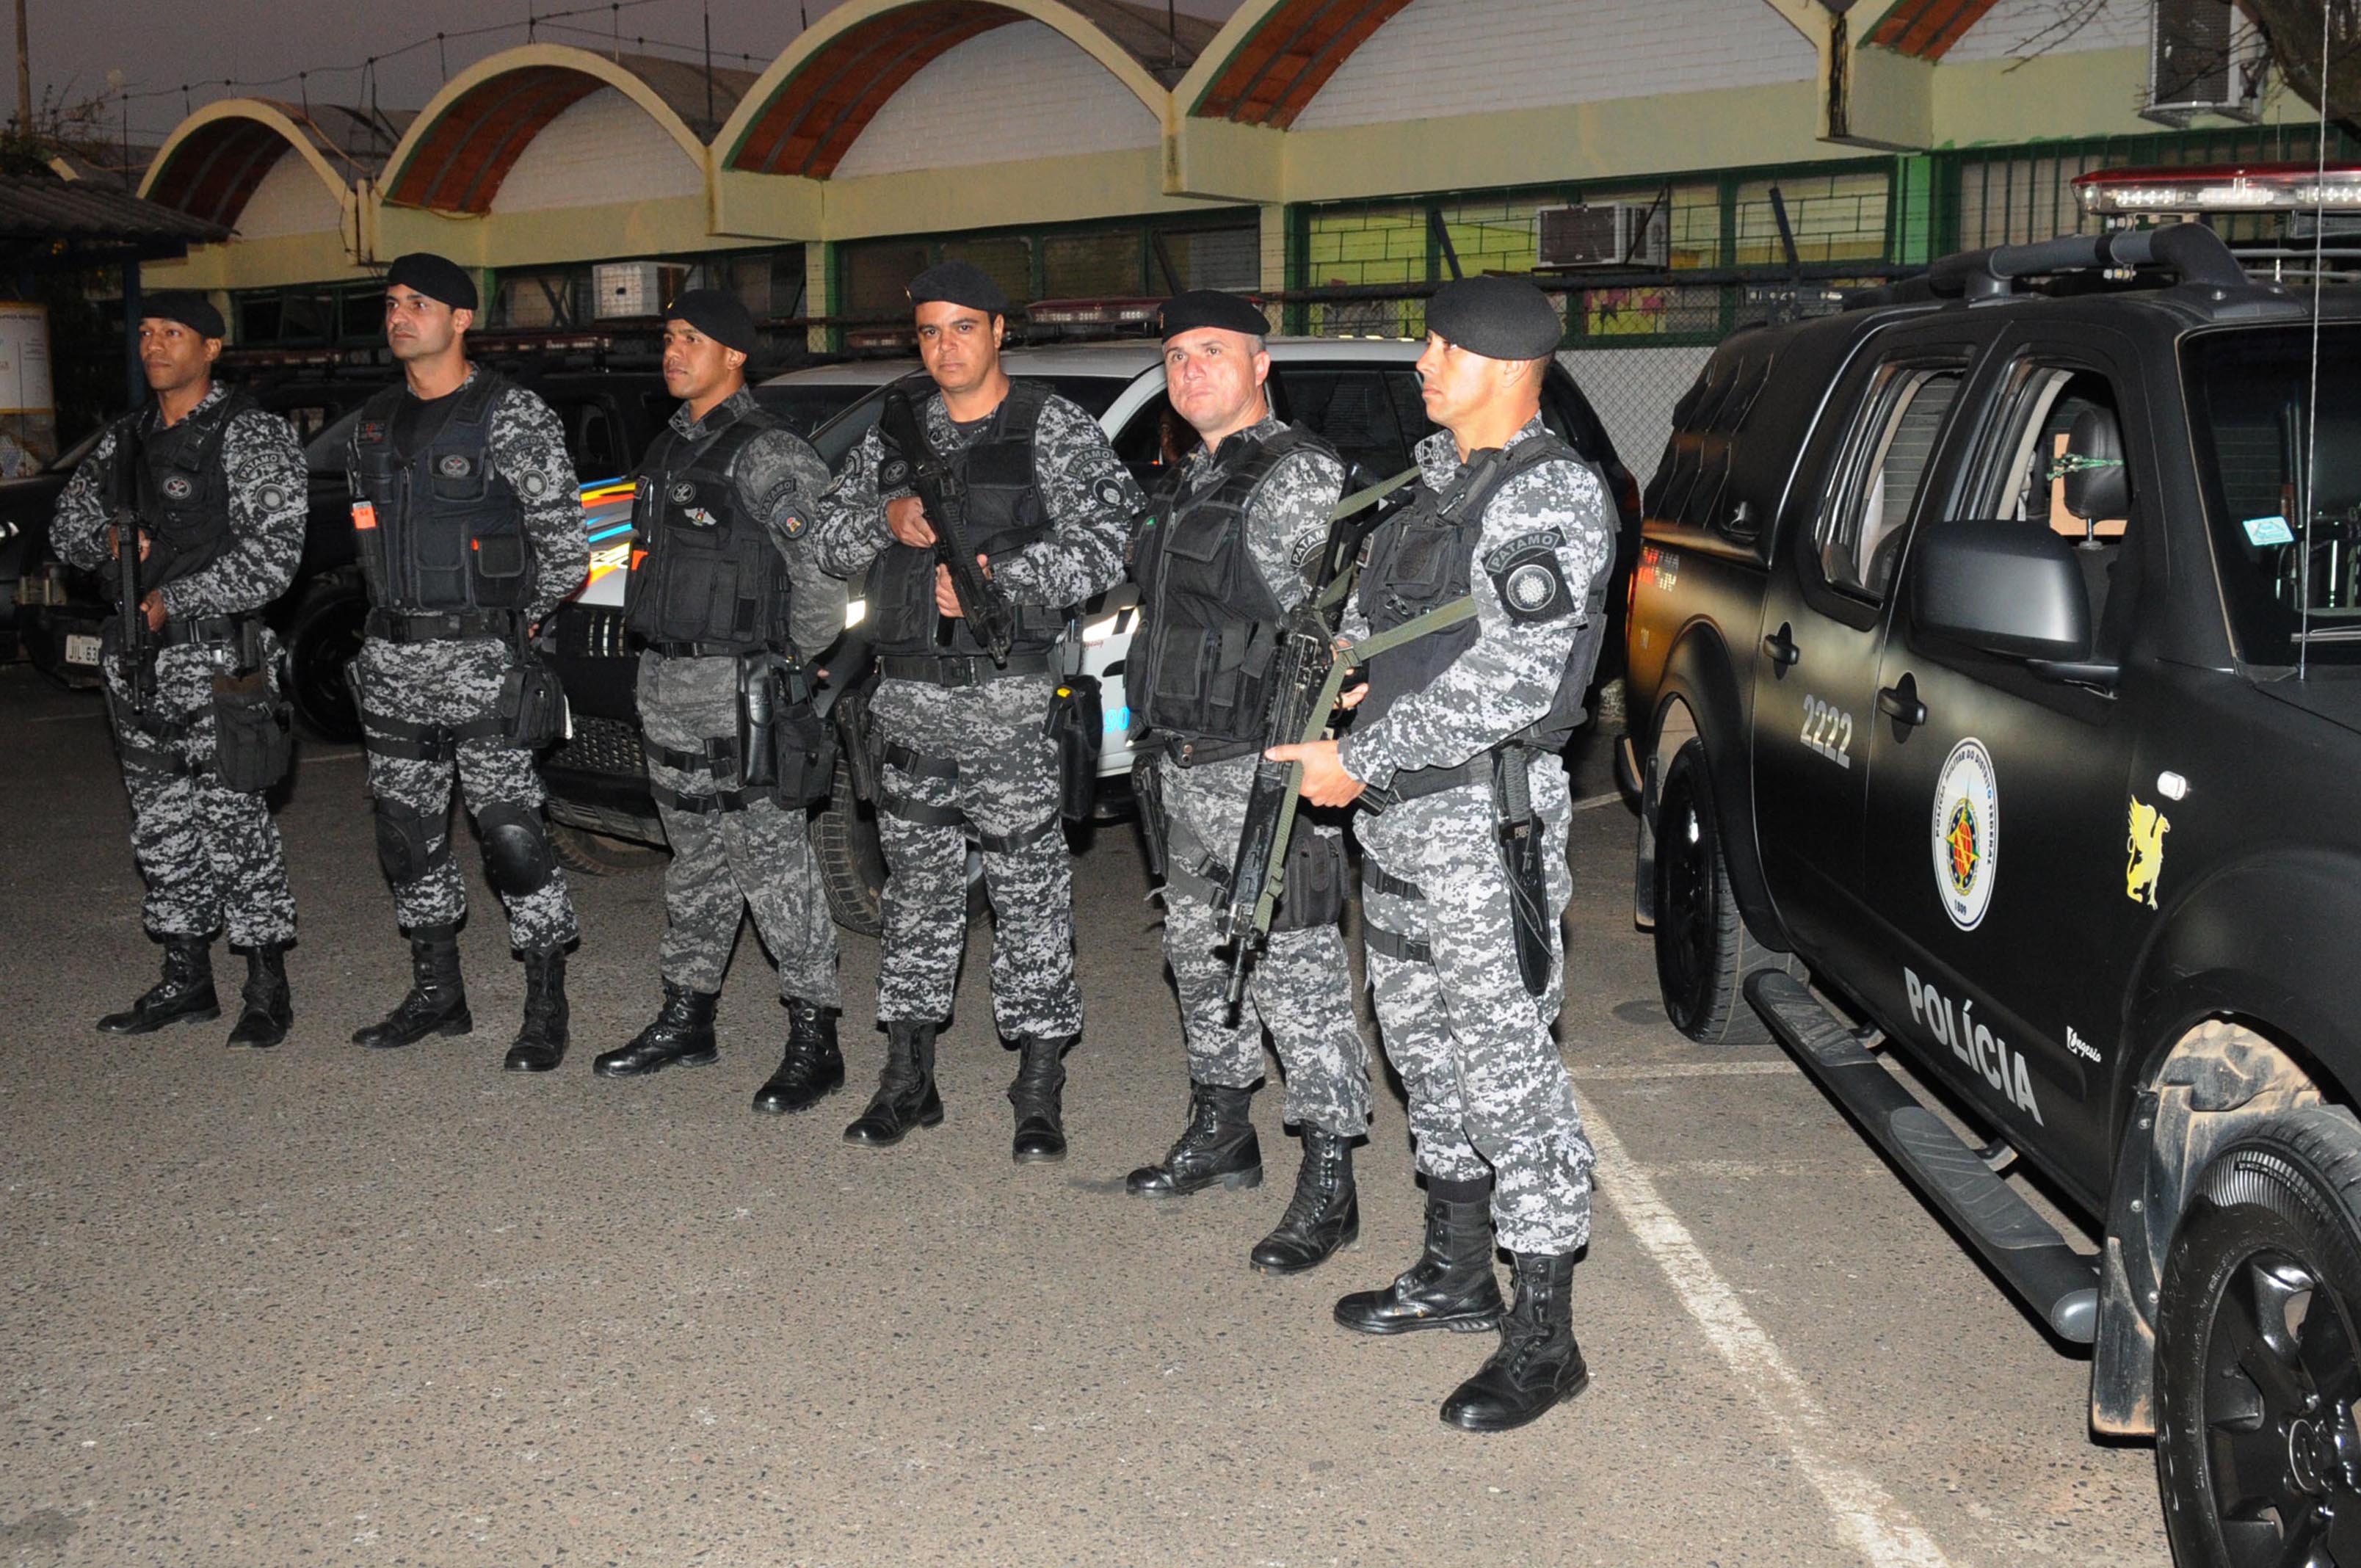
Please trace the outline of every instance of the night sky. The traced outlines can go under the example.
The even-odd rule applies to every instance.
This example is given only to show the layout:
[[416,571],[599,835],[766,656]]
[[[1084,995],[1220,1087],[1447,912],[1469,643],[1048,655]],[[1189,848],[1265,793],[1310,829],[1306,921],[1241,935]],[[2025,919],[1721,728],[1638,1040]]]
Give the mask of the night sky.
[[[170,132],[191,104],[240,95],[350,103],[366,101],[363,72],[324,69],[355,65],[426,38],[425,46],[379,63],[376,99],[385,108],[418,108],[443,82],[444,59],[451,71],[526,39],[527,0],[412,0],[401,5],[334,5],[316,0],[27,0],[35,104],[51,93],[73,103],[107,92],[109,71],[121,71],[128,102],[109,99],[106,134],[119,134],[126,107],[132,138],[152,144]],[[540,40],[602,49],[618,31],[627,50],[642,36],[651,53],[699,49],[706,5],[701,0],[644,0],[542,25]],[[801,26],[796,0],[708,0],[717,64],[743,66],[740,52],[754,54],[758,71],[796,37]],[[1235,0],[1178,0],[1183,14],[1226,17]],[[589,0],[532,0],[535,15],[583,7]],[[290,80],[224,90],[220,79],[282,78]],[[500,30],[447,38],[440,60],[432,38],[494,26]],[[0,94],[15,112],[14,72],[5,69]],[[807,0],[809,16],[819,17],[836,0]],[[307,84],[291,79],[303,70],[313,73]]]

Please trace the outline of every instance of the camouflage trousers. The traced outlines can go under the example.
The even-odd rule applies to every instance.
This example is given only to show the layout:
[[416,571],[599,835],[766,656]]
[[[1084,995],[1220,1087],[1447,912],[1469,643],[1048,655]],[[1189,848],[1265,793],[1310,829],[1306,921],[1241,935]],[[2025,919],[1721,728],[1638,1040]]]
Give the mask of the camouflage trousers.
[[464,881],[451,856],[450,818],[455,776],[481,837],[491,824],[513,825],[538,851],[533,864],[501,890],[512,947],[522,951],[546,950],[573,941],[579,932],[566,880],[549,850],[542,807],[544,797],[533,754],[497,736],[461,739],[449,761],[399,755],[411,738],[402,732],[418,726],[461,727],[489,723],[512,655],[501,641],[488,636],[399,644],[371,636],[354,664],[368,754],[368,784],[376,806],[380,859],[394,892],[398,922],[404,930],[458,922],[467,911]]
[[[1572,890],[1565,855],[1571,810],[1565,773],[1557,758],[1543,755],[1531,767],[1532,794],[1542,817],[1552,960],[1546,991],[1538,999],[1526,992],[1516,960],[1507,876],[1496,844],[1489,784],[1462,785],[1355,820],[1364,851],[1363,910],[1368,975],[1385,1050],[1406,1085],[1418,1166],[1433,1179],[1493,1179],[1492,1212],[1500,1245],[1528,1254],[1572,1254],[1588,1242],[1594,1158],[1552,1030],[1562,1003],[1564,978],[1561,919]],[[1380,883],[1373,871],[1405,886]]]
[[[144,883],[143,926],[155,938],[208,938],[224,929],[238,948],[293,941],[295,914],[280,836],[264,795],[229,790],[214,773],[213,676],[234,669],[235,657],[225,650],[197,643],[163,648],[156,655],[155,697],[144,724],[136,718],[110,643],[105,670],[110,716],[131,806],[134,856]],[[277,690],[277,642],[266,632],[266,667]]]
[[[1184,770],[1168,757],[1159,762],[1170,869],[1164,889],[1164,949],[1180,1001],[1191,1080],[1211,1085],[1250,1089],[1264,1078],[1264,1030],[1276,1046],[1285,1082],[1284,1121],[1352,1138],[1367,1132],[1371,1103],[1367,1058],[1353,1007],[1348,960],[1339,927],[1275,932],[1251,963],[1235,1025],[1229,1022],[1226,999],[1230,963],[1215,953],[1218,889],[1192,867],[1208,858],[1223,868],[1235,853],[1256,762],[1247,756]],[[1336,837],[1336,828],[1300,819],[1297,829]]]
[[[991,966],[995,1025],[1005,1039],[1078,1036],[1083,1017],[1073,966],[1074,933],[1071,857],[1059,818],[1056,747],[1045,731],[1055,680],[1045,674],[1007,677],[975,687],[946,688],[911,680],[882,680],[872,704],[873,731],[888,751],[877,821],[889,875],[884,893],[878,1019],[937,1024],[948,1017],[965,942],[968,828],[981,837],[983,882],[995,917]],[[893,760],[896,746],[916,755],[908,765]]]
[[[803,808],[784,809],[769,797],[753,798],[736,808],[719,806],[716,796],[737,786],[737,769],[724,762],[720,773],[670,766],[650,756],[650,784],[676,798],[657,797],[657,806],[673,855],[664,878],[666,925],[659,952],[664,981],[706,994],[720,991],[745,911],[750,907],[757,931],[778,968],[781,995],[829,1007],[840,1006],[836,935]],[[651,747],[697,752],[710,740],[736,740],[738,713],[736,661],[729,657],[668,658],[651,650],[642,655],[636,696],[642,731]]]

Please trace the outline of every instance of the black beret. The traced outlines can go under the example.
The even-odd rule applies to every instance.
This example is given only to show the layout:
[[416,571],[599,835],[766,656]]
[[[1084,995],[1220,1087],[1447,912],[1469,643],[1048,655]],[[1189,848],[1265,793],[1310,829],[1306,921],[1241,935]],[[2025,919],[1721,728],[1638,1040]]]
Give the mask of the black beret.
[[1242,296],[1220,291],[1196,290],[1176,295],[1162,306],[1159,317],[1161,336],[1168,340],[1183,333],[1202,328],[1213,328],[1256,335],[1267,334],[1271,329],[1262,309]]
[[1564,335],[1565,325],[1546,294],[1526,280],[1496,276],[1481,276],[1453,281],[1438,291],[1430,302],[1425,318],[1429,330],[1462,349],[1488,357],[1504,360],[1532,360],[1554,354]]
[[750,312],[735,295],[714,289],[697,289],[683,291],[664,310],[665,321],[682,320],[723,346],[751,356],[757,346],[757,330]]
[[225,335],[225,319],[203,294],[193,291],[166,291],[146,295],[139,305],[139,318],[163,320],[183,324],[205,338],[218,339]]
[[395,258],[386,275],[386,288],[406,287],[455,309],[478,310],[479,302],[476,284],[467,271],[444,257],[429,252],[412,252]]
[[938,302],[948,302],[994,314],[1005,314],[1009,302],[1003,290],[980,269],[967,261],[953,259],[921,271],[908,285],[907,295],[913,305]]

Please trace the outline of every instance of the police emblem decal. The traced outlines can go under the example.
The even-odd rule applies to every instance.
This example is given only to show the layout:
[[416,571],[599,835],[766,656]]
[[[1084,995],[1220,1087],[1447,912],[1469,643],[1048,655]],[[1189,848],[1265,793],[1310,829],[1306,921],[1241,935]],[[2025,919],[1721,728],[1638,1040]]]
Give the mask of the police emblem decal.
[[669,499],[674,504],[687,506],[696,499],[696,488],[693,482],[686,480],[673,482],[668,490]]
[[1932,860],[1938,895],[1948,917],[1960,930],[1975,930],[1988,911],[1996,881],[2001,833],[1996,770],[1988,750],[1973,737],[1961,740],[1950,752],[1938,776],[1931,826]]
[[175,501],[185,501],[193,496],[195,488],[192,480],[182,475],[174,474],[162,480],[161,488],[166,499]]
[[447,454],[440,459],[437,465],[438,470],[445,477],[457,478],[467,477],[472,469],[469,458],[463,454]]
[[1546,607],[1556,592],[1557,579],[1548,569],[1536,564],[1528,564],[1519,567],[1508,576],[1505,599],[1512,609],[1527,614],[1536,613]]
[[521,478],[520,488],[528,499],[539,499],[549,492],[551,486],[549,479],[538,471],[527,470]]

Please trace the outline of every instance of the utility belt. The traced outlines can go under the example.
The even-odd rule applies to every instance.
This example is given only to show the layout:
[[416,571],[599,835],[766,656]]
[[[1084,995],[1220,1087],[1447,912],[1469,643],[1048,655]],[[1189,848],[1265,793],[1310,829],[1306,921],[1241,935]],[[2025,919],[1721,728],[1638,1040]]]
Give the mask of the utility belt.
[[[1284,860],[1284,882],[1269,928],[1273,935],[1333,927],[1341,920],[1345,901],[1348,870],[1342,835],[1315,833],[1310,820],[1297,816]],[[1163,832],[1164,876],[1168,886],[1217,910],[1228,899],[1232,868],[1208,851],[1183,822],[1167,811],[1160,797],[1154,804]]]
[[[1032,827],[1004,834],[986,833],[973,826],[963,810],[955,806],[939,806],[916,800],[889,788],[881,788],[877,809],[883,814],[917,826],[963,828],[986,853],[1013,853],[1050,837],[1059,829],[1062,817],[1056,810]],[[898,742],[888,742],[881,749],[881,760],[886,766],[909,778],[956,781],[961,772],[956,760],[921,753]]]
[[[179,719],[165,719],[141,709],[136,697],[120,702],[109,692],[126,772],[154,777],[190,777],[211,773],[228,790],[255,795],[268,790],[286,775],[292,755],[291,708],[273,687],[266,665],[263,622],[250,614],[171,620],[153,637],[156,647],[186,646],[228,650],[234,656],[231,668],[212,674],[210,707]],[[210,759],[192,760],[180,748],[205,722],[212,725],[214,745]]]
[[1056,650],[1012,655],[1005,665],[995,665],[988,655],[881,655],[877,662],[884,678],[914,681],[947,687],[980,686],[1000,679],[1056,672],[1062,661]]
[[405,644],[488,636],[507,640],[515,639],[522,624],[519,611],[497,609],[413,611],[379,608],[369,610],[365,622],[366,635],[393,643]]
[[706,739],[697,751],[675,749],[649,740],[643,741],[644,755],[652,762],[679,772],[702,775],[716,782],[717,787],[708,792],[684,793],[652,780],[651,794],[661,805],[691,815],[707,815],[741,810],[756,802],[773,798],[773,790],[719,787],[723,777],[742,778],[740,745],[735,736]]
[[736,657],[751,650],[744,644],[699,641],[653,641],[646,644],[649,650],[667,658]]
[[223,645],[244,645],[249,634],[248,629],[259,624],[252,616],[225,615],[221,616],[168,620],[163,629],[151,634],[154,643],[158,648],[198,644]]
[[736,663],[736,734],[701,740],[695,750],[682,750],[643,739],[643,752],[652,763],[711,780],[715,788],[687,794],[651,779],[651,792],[661,804],[695,816],[741,810],[765,799],[795,811],[828,799],[837,756],[835,728],[818,710],[811,677],[791,658],[763,648],[743,650],[707,642],[651,645],[666,657],[731,657]]
[[1241,757],[1258,755],[1264,746],[1257,740],[1211,740],[1152,732],[1145,738],[1143,749],[1162,754],[1181,769],[1207,765]]
[[1366,788],[1356,804],[1372,817],[1402,803],[1440,794],[1449,789],[1479,783],[1488,785],[1493,778],[1493,759],[1499,749],[1493,747],[1457,765],[1421,768],[1398,773],[1389,786]]

